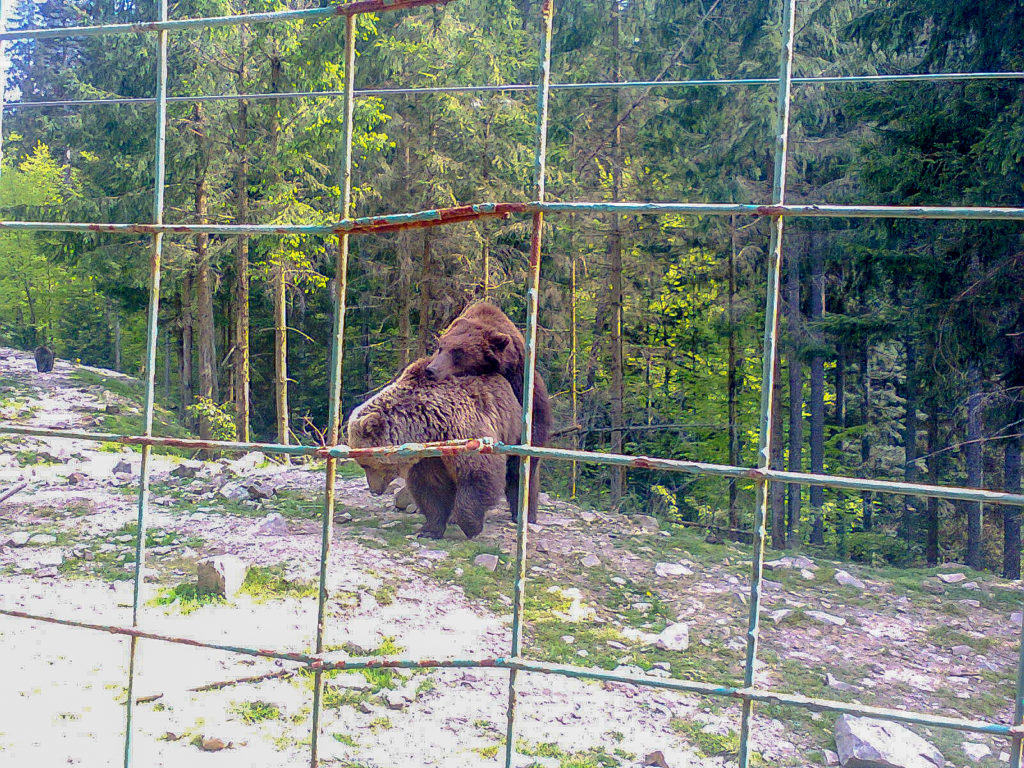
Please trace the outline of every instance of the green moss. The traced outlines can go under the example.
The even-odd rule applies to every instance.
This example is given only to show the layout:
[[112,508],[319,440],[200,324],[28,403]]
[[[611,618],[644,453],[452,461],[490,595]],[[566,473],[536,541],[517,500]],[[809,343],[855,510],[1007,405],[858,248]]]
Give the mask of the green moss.
[[172,588],[163,588],[148,604],[155,606],[166,606],[175,605],[182,615],[187,615],[206,605],[223,604],[227,602],[224,597],[209,593],[200,592],[195,584],[180,584]]
[[995,639],[987,637],[975,637],[946,625],[940,625],[929,628],[925,635],[929,641],[943,648],[948,649],[958,645],[964,645],[981,652],[987,651],[993,647]]
[[737,733],[730,730],[727,734],[721,735],[705,731],[701,723],[677,718],[673,718],[670,722],[670,727],[677,733],[684,736],[706,757],[716,757],[720,756],[737,757],[739,749],[739,737]]
[[281,719],[281,710],[276,704],[260,700],[235,703],[230,710],[248,724],[253,724],[270,720]]
[[294,580],[286,578],[284,566],[253,566],[249,568],[247,574],[240,591],[248,595],[258,602],[274,599],[291,598],[301,598],[315,596],[318,591],[317,585],[310,581]]
[[337,733],[332,734],[332,738],[340,743],[350,747],[358,747],[358,742],[351,736],[347,734]]

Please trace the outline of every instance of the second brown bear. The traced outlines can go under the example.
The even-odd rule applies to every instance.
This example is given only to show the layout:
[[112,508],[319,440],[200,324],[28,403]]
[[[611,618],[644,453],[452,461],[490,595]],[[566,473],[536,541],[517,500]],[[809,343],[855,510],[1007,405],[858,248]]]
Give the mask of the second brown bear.
[[[522,406],[525,362],[525,341],[521,333],[499,307],[485,301],[469,305],[440,336],[437,349],[426,369],[429,374],[437,378],[477,376],[498,374],[508,381],[518,401]],[[545,446],[550,433],[551,417],[550,399],[543,378],[537,373],[534,378],[532,446]],[[510,455],[506,468],[506,495],[514,520],[517,516],[518,504],[520,458]],[[528,521],[535,523],[537,516],[539,485],[539,459],[531,462]]]

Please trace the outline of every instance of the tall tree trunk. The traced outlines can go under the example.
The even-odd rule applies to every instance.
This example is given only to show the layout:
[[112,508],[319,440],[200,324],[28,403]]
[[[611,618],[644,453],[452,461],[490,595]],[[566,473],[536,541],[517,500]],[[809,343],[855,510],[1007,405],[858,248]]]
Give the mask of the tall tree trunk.
[[433,300],[431,286],[434,267],[432,257],[430,229],[423,229],[423,240],[419,294],[419,315],[418,344],[420,356],[426,355],[429,349],[432,330],[430,319],[430,308]]
[[[731,244],[728,263],[728,357],[727,380],[728,418],[728,463],[732,466],[737,466],[739,461],[739,430],[737,408],[738,385],[737,380],[737,359],[735,297],[736,291],[735,263],[737,254],[737,230],[735,216],[730,216],[730,236]],[[728,480],[729,514],[729,529],[738,530],[740,526],[740,514],[737,499],[737,486],[735,477]]]
[[[235,421],[238,440],[244,442],[250,441],[250,343],[249,339],[250,321],[249,238],[242,236],[237,239],[235,254],[234,319],[234,343],[233,366]],[[249,222],[249,180],[248,101],[239,100],[236,122],[238,157],[235,173],[236,222],[244,224]],[[243,25],[240,29],[243,40],[238,77],[238,91],[243,93],[247,80],[248,35]]]
[[193,354],[192,272],[187,269],[183,276],[179,296],[179,316],[180,352],[179,371],[181,411],[179,415],[184,424],[191,425],[193,420],[188,409],[193,403],[193,370],[192,366]]
[[[196,258],[196,277],[195,281],[198,335],[198,351],[200,396],[214,402],[218,399],[216,376],[216,360],[213,297],[213,278],[209,258],[209,234],[200,233],[195,236]],[[194,106],[194,124],[198,145],[198,165],[194,191],[194,211],[197,223],[208,223],[208,201],[207,178],[210,150],[204,111],[201,103]],[[207,416],[201,416],[199,422],[200,439],[209,440],[212,436],[211,425]]]
[[[803,391],[802,364],[800,354],[800,292],[798,251],[790,249],[787,260],[788,274],[787,288],[788,332],[789,424],[789,471],[800,472],[802,468],[803,424]],[[802,489],[799,484],[789,484],[788,489],[787,531],[786,544],[787,548],[797,548],[800,543],[800,524]]]
[[[1021,508],[1014,506],[1002,506],[1003,524],[1003,553],[1002,576],[1007,579],[1019,579],[1021,574]],[[1004,464],[1004,492],[1020,494],[1022,489],[1022,477],[1021,460],[1023,440],[1019,437],[1010,437],[1005,445]]]
[[[938,485],[941,458],[938,453],[939,447],[939,409],[933,400],[929,405],[927,432],[927,455],[926,462],[929,484]],[[930,496],[927,501],[926,513],[927,519],[926,561],[928,565],[933,566],[938,564],[939,552],[939,499]]]
[[171,336],[171,332],[165,325],[163,334],[164,340],[164,371],[163,379],[164,401],[169,404],[171,397],[171,361],[172,355]]
[[122,338],[120,318],[117,306],[111,306],[109,310],[110,314],[110,321],[112,326],[114,371],[121,371],[122,365]]
[[[904,417],[905,481],[909,483],[917,483],[919,478],[917,469],[918,397],[918,390],[916,370],[916,353],[915,340],[909,336],[905,339],[906,358],[905,397]],[[916,513],[917,497],[905,495],[901,527],[902,537],[908,544],[912,544],[914,520]]]
[[[824,365],[824,357],[819,353],[815,353],[810,360],[810,467],[812,473],[824,473],[824,396],[825,392]],[[812,239],[812,260],[810,317],[812,321],[820,321],[824,314],[824,261],[821,249],[815,239]],[[810,486],[810,503],[813,520],[810,539],[812,544],[820,545],[824,543],[824,524],[822,508],[824,500],[824,489],[820,486]]]
[[366,392],[372,391],[374,387],[372,361],[372,350],[369,318],[369,314],[362,311],[362,335],[363,357],[363,367],[364,387]]
[[[871,396],[872,392],[870,364],[870,344],[867,338],[861,340],[859,369],[861,389],[860,419],[862,429],[861,442],[861,473],[866,472],[871,460],[871,437],[866,428],[871,422]],[[870,532],[873,525],[873,494],[869,492],[861,492],[863,529]]]
[[[782,470],[783,466],[783,414],[781,368],[781,356],[776,354],[775,365],[774,384],[771,396],[773,401],[773,417],[771,439],[769,448],[770,468]],[[770,514],[772,537],[772,546],[777,549],[785,549],[787,534],[785,497],[786,493],[786,484],[773,481],[770,485]]]
[[[623,406],[624,392],[622,331],[623,327],[622,240],[621,216],[613,212],[608,248],[611,286],[611,371],[611,449],[613,453],[623,454]],[[622,172],[620,113],[621,107],[618,89],[613,89],[613,114],[616,124],[613,134],[611,153],[612,201],[617,202],[621,194]],[[611,0],[613,64],[612,80],[618,82],[621,78],[621,53],[620,49],[621,15],[619,0]],[[621,502],[625,485],[625,468],[613,467],[611,471],[611,504],[616,508]]]
[[276,428],[277,442],[285,445],[289,443],[288,377],[287,350],[287,332],[286,269],[284,263],[279,263],[275,268],[273,289],[274,293],[275,343],[275,386]]
[[[983,430],[981,409],[982,401],[982,391],[981,376],[977,363],[972,361],[969,365],[968,372],[969,395],[967,405],[967,442],[964,453],[968,487],[981,488],[983,483],[983,467],[982,444]],[[981,502],[965,502],[964,507],[967,520],[967,537],[966,564],[972,568],[980,570],[985,566],[982,548],[983,522],[983,508]]]
[[[403,370],[411,361],[413,344],[410,317],[412,312],[413,294],[411,286],[413,235],[414,229],[404,229],[399,232],[397,240],[396,262],[398,283],[399,323],[399,335],[401,342],[401,361]],[[407,134],[403,152],[404,162],[404,180],[411,179],[411,161],[409,141]]]
[[[576,451],[581,449],[582,430],[579,422],[578,399],[578,376],[579,372],[578,353],[578,326],[577,259],[575,255],[575,235],[576,217],[574,213],[569,215],[569,238],[568,251],[570,259],[570,358],[569,362],[571,426],[574,430],[573,444]],[[576,499],[579,470],[578,461],[571,461],[571,498]]]

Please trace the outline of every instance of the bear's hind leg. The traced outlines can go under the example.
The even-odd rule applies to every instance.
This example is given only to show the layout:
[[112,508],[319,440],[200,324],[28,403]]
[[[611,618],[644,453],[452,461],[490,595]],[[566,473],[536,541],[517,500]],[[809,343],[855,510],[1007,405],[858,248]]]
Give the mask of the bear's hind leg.
[[520,457],[516,456],[508,456],[506,466],[506,485],[505,492],[510,511],[511,519],[515,522],[518,518],[518,497],[519,479]]
[[441,459],[434,457],[417,462],[408,472],[407,483],[416,504],[427,520],[417,535],[420,537],[438,539],[443,538],[452,509],[456,493],[455,485],[450,478]]

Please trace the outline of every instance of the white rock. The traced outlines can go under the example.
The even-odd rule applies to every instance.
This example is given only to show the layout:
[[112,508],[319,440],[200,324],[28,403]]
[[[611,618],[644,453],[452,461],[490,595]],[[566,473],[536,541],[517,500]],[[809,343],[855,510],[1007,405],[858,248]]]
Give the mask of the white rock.
[[951,573],[941,573],[936,575],[938,579],[947,584],[954,584],[962,582],[967,578],[965,573],[960,572],[955,572]]
[[55,536],[48,534],[34,534],[29,539],[27,543],[37,545],[50,545],[55,544],[57,540]]
[[21,547],[26,545],[29,541],[32,535],[28,532],[13,532],[8,538],[6,543],[14,547]]
[[838,754],[831,750],[826,749],[822,751],[825,759],[826,765],[830,766],[834,766],[839,764],[839,759]]
[[223,596],[229,598],[233,597],[239,590],[244,582],[248,567],[241,559],[230,555],[224,555],[200,561],[197,565],[197,587],[199,591]]
[[255,469],[261,465],[267,463],[267,458],[263,453],[256,451],[245,454],[239,458],[226,464],[227,469],[240,477],[249,474]]
[[257,526],[256,533],[263,535],[286,535],[288,532],[288,527],[286,522],[282,515],[278,513],[269,513]]
[[845,618],[835,616],[821,611],[809,610],[805,612],[807,616],[821,623],[829,624],[835,626],[844,626],[848,623]]
[[642,531],[654,533],[659,531],[659,523],[656,517],[645,515],[634,515],[630,518]]
[[689,568],[683,565],[676,563],[666,563],[658,562],[655,567],[655,574],[662,578],[667,578],[692,575],[693,571]]
[[837,570],[834,576],[834,580],[840,585],[853,588],[859,590],[864,590],[866,587],[865,583],[845,570]]
[[597,516],[594,512],[584,511],[580,513],[580,518],[585,522],[589,524],[594,522],[597,520]]
[[1024,621],[1024,612],[1012,612],[1010,618],[1011,623],[1012,623],[1018,627],[1020,627]]
[[229,482],[218,488],[218,493],[223,497],[229,500],[238,501],[244,500],[249,498],[249,491],[241,483],[233,482]]
[[988,745],[982,743],[968,742],[963,742],[962,747],[965,754],[972,760],[976,762],[992,754]]
[[571,645],[575,642],[575,637],[571,635],[564,635],[559,638],[563,643]]
[[974,655],[974,650],[970,646],[964,645],[956,645],[951,648],[951,652],[956,656],[960,658],[964,658]]
[[389,709],[396,710],[404,709],[410,702],[410,697],[406,692],[398,690],[389,690],[384,695],[384,700],[386,705]]
[[826,673],[826,682],[829,687],[839,691],[850,692],[859,692],[859,687],[841,680],[835,677],[830,673]]
[[496,568],[499,562],[498,555],[485,553],[477,555],[474,559],[474,564],[487,570],[493,572]]
[[54,548],[41,553],[38,559],[39,566],[57,566],[62,564],[64,560],[64,551],[58,548]]
[[658,635],[655,641],[655,646],[660,649],[670,651],[685,651],[689,646],[689,628],[687,624],[683,622],[679,622],[669,626]]
[[842,714],[836,721],[835,736],[839,758],[843,768],[942,768],[946,761],[936,748],[913,732],[899,724]]
[[803,579],[807,581],[813,581],[815,578],[815,573],[807,568],[800,569],[800,574]]
[[589,553],[582,558],[581,563],[584,567],[595,567],[601,565],[600,559],[595,555]]

